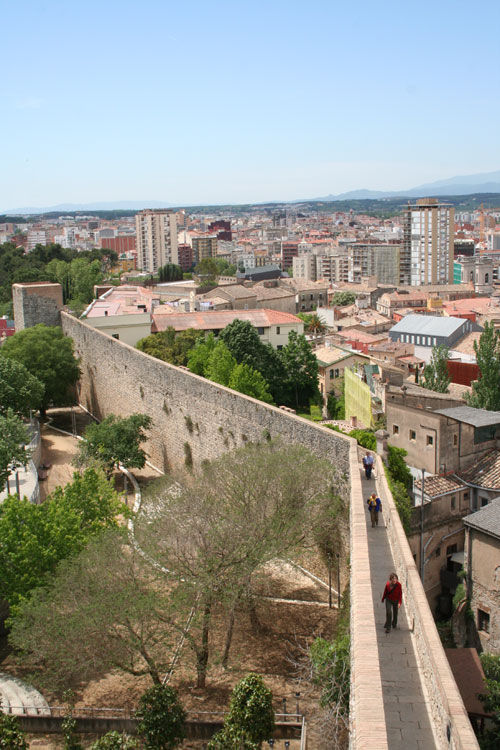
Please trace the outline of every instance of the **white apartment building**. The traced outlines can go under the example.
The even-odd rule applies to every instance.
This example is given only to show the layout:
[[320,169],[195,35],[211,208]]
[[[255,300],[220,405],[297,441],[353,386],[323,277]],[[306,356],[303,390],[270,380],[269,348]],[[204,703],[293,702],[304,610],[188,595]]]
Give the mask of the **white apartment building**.
[[317,255],[317,279],[325,279],[332,283],[335,283],[343,281],[348,282],[348,259],[346,254],[342,253],[343,254],[329,255]]
[[303,254],[293,258],[293,279],[303,279],[309,281],[317,281],[317,264],[318,256],[311,253],[307,254]]
[[400,263],[400,283],[417,286],[422,285],[453,284],[454,238],[454,207],[449,204],[440,204],[437,199],[427,198],[418,200],[415,205],[408,205],[405,210],[403,222],[404,238]]
[[156,273],[159,268],[169,262],[178,264],[178,249],[176,213],[163,209],[147,209],[136,214],[136,229],[137,259],[138,269],[152,273]]
[[47,236],[45,230],[33,229],[28,230],[28,237],[27,248],[28,252],[33,250],[37,244],[46,245],[47,243]]

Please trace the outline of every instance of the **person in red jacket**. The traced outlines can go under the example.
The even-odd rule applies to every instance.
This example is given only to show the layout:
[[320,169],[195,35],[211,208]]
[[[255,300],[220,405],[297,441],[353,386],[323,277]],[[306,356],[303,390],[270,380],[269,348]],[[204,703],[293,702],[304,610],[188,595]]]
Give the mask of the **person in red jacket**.
[[389,634],[391,627],[391,618],[392,620],[392,629],[397,627],[398,609],[401,605],[402,599],[402,588],[396,573],[391,573],[385,587],[382,598],[383,603],[385,600],[386,608],[385,632]]

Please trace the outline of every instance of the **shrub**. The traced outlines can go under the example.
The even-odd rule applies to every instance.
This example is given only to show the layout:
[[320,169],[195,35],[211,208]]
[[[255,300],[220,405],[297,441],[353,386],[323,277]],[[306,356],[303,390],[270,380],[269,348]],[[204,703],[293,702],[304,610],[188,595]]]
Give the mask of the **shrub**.
[[136,715],[139,720],[138,727],[139,734],[143,737],[145,750],[173,750],[179,746],[185,737],[185,727],[186,715],[174,689],[168,686],[156,685],[145,691],[140,700],[140,706]]

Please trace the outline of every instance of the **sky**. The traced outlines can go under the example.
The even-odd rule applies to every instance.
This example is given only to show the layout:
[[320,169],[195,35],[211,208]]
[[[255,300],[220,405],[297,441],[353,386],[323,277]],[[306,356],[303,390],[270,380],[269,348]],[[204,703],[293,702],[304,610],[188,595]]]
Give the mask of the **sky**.
[[422,0],[418,3],[365,0],[286,0],[219,1],[123,0],[0,0],[2,18],[0,124],[1,150],[0,211],[15,207],[128,200],[162,201],[175,205],[258,202],[312,198],[356,189],[397,190],[452,176],[500,170],[499,24],[500,4],[497,0]]

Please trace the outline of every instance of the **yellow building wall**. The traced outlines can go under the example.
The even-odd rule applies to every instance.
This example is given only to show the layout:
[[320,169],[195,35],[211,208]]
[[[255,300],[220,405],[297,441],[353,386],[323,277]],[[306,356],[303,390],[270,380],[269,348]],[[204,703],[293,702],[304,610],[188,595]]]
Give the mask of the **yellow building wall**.
[[345,416],[347,420],[353,416],[357,417],[359,423],[366,427],[371,427],[372,423],[371,396],[369,386],[358,377],[352,369],[346,368],[344,372],[345,394]]

